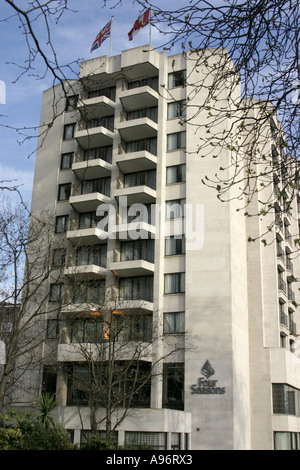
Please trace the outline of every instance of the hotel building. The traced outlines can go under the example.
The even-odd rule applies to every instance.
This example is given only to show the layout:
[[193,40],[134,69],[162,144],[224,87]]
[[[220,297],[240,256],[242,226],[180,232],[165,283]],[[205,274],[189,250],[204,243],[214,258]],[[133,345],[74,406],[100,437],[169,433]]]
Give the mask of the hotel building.
[[[200,139],[208,139],[204,124],[209,118],[209,110],[202,107],[206,90],[192,91],[205,69],[195,67],[194,55],[177,54],[169,56],[145,46],[123,51],[120,55],[99,57],[82,62],[79,79],[65,84],[67,97],[59,85],[44,92],[41,113],[41,129],[50,122],[47,133],[41,132],[38,146],[31,208],[34,215],[46,209],[56,215],[53,233],[54,258],[63,272],[58,281],[51,275],[48,284],[51,309],[47,323],[52,326],[59,318],[59,331],[47,339],[41,353],[45,355],[43,374],[32,373],[31,383],[40,394],[43,390],[56,393],[58,419],[72,434],[75,443],[85,442],[90,431],[90,411],[83,391],[75,387],[75,372],[82,366],[83,356],[78,353],[78,343],[87,347],[88,339],[84,335],[88,329],[91,315],[113,300],[107,293],[113,291],[118,303],[115,308],[120,315],[136,311],[140,317],[139,332],[143,331],[143,343],[149,343],[140,361],[148,371],[155,361],[151,380],[145,393],[131,402],[130,410],[116,430],[119,443],[137,442],[152,444],[156,449],[193,450],[230,450],[300,448],[300,365],[297,353],[297,332],[299,328],[298,294],[299,261],[291,240],[298,235],[297,199],[283,216],[271,213],[264,217],[245,217],[239,201],[233,197],[224,204],[216,197],[216,191],[201,183],[205,176],[212,178],[221,166],[230,168],[231,149],[223,149],[218,159],[203,156],[197,152]],[[260,140],[267,158],[284,159],[274,151],[280,125],[274,118]],[[112,207],[114,236],[103,237],[101,211],[106,207]],[[186,207],[190,207],[194,238],[179,236],[182,226],[181,211]],[[80,287],[80,295],[65,304],[60,302],[64,287],[72,283]],[[146,208],[147,217],[140,214],[139,230],[135,230],[134,213],[126,210],[138,203]],[[274,170],[274,183],[265,190],[284,197],[280,180]],[[249,208],[259,214],[261,201],[255,193]],[[50,341],[55,353],[55,362],[46,360]],[[274,241],[264,245],[261,240],[269,226],[268,237]],[[229,103],[228,91],[225,84],[221,100]],[[159,208],[154,219],[149,217],[151,205]],[[74,319],[78,323],[80,335],[73,335]],[[245,156],[251,144],[251,131],[245,144]],[[258,183],[261,178],[258,165],[255,169]],[[137,342],[137,337],[131,332],[131,343]],[[52,311],[57,301],[57,317]],[[105,421],[98,429],[105,431]],[[126,211],[128,225],[123,222]]]

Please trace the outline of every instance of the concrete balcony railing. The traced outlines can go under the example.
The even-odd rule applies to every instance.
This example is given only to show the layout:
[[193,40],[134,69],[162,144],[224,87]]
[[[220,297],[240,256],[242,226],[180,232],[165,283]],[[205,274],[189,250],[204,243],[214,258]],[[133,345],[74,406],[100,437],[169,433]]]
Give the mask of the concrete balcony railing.
[[99,125],[91,128],[87,128],[82,124],[75,132],[75,138],[80,146],[84,149],[93,148],[112,145],[114,134],[113,130],[111,130],[102,125]]
[[83,212],[96,211],[100,204],[103,203],[109,204],[111,202],[111,198],[103,194],[96,192],[92,192],[94,193],[82,194],[77,195],[69,197],[69,202],[72,206],[77,212]]
[[77,108],[80,112],[83,117],[87,119],[92,119],[98,116],[108,116],[113,114],[115,109],[115,102],[107,96],[102,95],[89,97],[87,94],[78,101]]
[[158,95],[157,91],[152,88],[149,84],[145,84],[145,85],[138,87],[133,88],[125,89],[121,91],[119,97],[121,102],[124,109],[129,110],[137,109],[142,103],[146,107],[150,107],[157,106],[158,102]]
[[72,266],[66,267],[64,270],[64,275],[75,279],[77,278],[82,279],[97,279],[101,277],[105,277],[107,272],[107,268],[103,267],[93,264],[88,264],[90,265]]

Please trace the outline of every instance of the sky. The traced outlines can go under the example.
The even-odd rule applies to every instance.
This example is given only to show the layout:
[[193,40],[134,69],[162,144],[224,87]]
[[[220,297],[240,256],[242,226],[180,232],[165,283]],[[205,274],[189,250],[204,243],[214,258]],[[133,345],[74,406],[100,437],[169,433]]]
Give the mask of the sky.
[[[0,54],[0,141],[1,145],[0,162],[0,180],[13,180],[18,186],[24,200],[30,204],[35,162],[36,138],[26,138],[27,135],[37,135],[39,122],[43,91],[52,86],[54,80],[49,73],[44,76],[44,68],[40,59],[35,59],[34,66],[28,73],[21,75],[28,60],[28,48],[18,20],[11,6],[2,1],[0,8],[0,39],[1,43]],[[79,59],[86,60],[110,54],[110,39],[106,40],[99,49],[91,53],[91,46],[98,33],[113,16],[112,42],[112,55],[117,55],[124,50],[147,44],[149,40],[149,25],[144,28],[129,42],[128,34],[138,16],[143,12],[132,0],[123,0],[121,5],[111,10],[114,0],[108,0],[108,6],[103,7],[103,0],[69,0],[68,5],[71,10],[64,13],[57,24],[53,21],[50,26],[52,42],[60,64],[74,63]],[[45,27],[40,17],[32,23],[42,46],[46,48],[47,38]],[[182,6],[182,0],[157,0],[157,4],[162,8],[171,9]],[[151,32],[151,45],[158,48],[164,42],[164,36],[152,27]],[[80,71],[75,63],[73,73],[66,71],[68,78],[74,77]],[[16,0],[16,4],[23,7],[29,3],[27,0]],[[18,133],[14,128],[20,129]]]

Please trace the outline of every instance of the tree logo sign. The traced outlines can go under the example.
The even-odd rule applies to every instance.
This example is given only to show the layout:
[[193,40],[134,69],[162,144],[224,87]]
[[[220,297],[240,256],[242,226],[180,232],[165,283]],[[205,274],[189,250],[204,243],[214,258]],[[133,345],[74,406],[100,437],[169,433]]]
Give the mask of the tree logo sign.
[[213,380],[209,379],[215,374],[215,371],[210,363],[207,359],[201,370],[202,377],[198,378],[197,384],[191,385],[191,394],[206,394],[221,395],[226,392],[226,387],[221,387],[217,385],[218,380]]

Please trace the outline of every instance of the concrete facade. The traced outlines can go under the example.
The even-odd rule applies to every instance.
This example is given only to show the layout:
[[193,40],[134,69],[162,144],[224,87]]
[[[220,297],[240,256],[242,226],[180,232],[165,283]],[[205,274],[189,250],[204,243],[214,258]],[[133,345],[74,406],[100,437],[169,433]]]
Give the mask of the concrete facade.
[[[126,442],[126,432],[145,432],[164,433],[167,449],[220,450],[274,449],[275,432],[280,444],[294,438],[300,444],[300,409],[293,414],[273,412],[272,384],[285,384],[293,388],[296,401],[300,392],[299,360],[295,348],[295,326],[282,321],[289,316],[297,326],[298,315],[296,307],[298,289],[293,282],[293,300],[288,298],[288,292],[278,288],[278,266],[286,283],[292,276],[299,277],[299,259],[294,255],[293,270],[277,255],[275,242],[264,247],[260,240],[249,244],[248,238],[263,234],[274,218],[273,213],[263,218],[246,218],[234,198],[228,203],[221,203],[212,189],[200,184],[205,175],[214,175],[222,164],[227,167],[231,157],[231,150],[224,150],[218,159],[200,158],[197,152],[197,139],[205,137],[205,128],[200,126],[196,134],[193,125],[200,125],[210,118],[207,110],[202,110],[195,118],[193,110],[205,101],[205,90],[195,94],[186,110],[186,124],[168,116],[168,104],[187,99],[200,72],[194,69],[193,57],[187,58],[182,55],[168,56],[145,46],[125,51],[114,57],[101,57],[81,63],[80,80],[68,84],[68,97],[78,95],[76,108],[66,111],[66,99],[60,87],[44,91],[40,125],[51,123],[54,103],[56,117],[46,134],[41,133],[38,147],[32,201],[32,213],[48,209],[58,217],[69,215],[67,230],[53,236],[62,239],[69,245],[75,242],[83,245],[102,244],[99,227],[80,228],[78,221],[80,214],[96,211],[100,204],[110,204],[117,212],[123,196],[128,198],[129,203],[156,204],[162,208],[167,201],[182,201],[191,208],[197,229],[194,244],[187,244],[185,252],[166,255],[167,228],[176,234],[176,218],[166,225],[164,210],[159,212],[156,222],[159,231],[154,238],[154,260],[122,260],[120,256],[121,230],[118,224],[118,236],[107,240],[106,267],[65,265],[66,283],[69,276],[85,273],[87,279],[102,277],[108,286],[121,279],[148,275],[153,276],[153,300],[140,306],[152,314],[160,341],[153,341],[148,361],[161,357],[166,358],[157,364],[151,386],[150,408],[131,411],[118,430],[120,443]],[[65,427],[74,431],[74,440],[79,442],[82,429],[89,429],[88,407],[82,407],[80,419],[75,407],[67,405],[66,379],[58,373],[56,389],[59,406],[58,416]],[[184,409],[168,409],[163,402],[164,385],[163,364],[184,364]],[[110,195],[94,191],[84,194],[74,190],[84,182],[110,176]],[[165,314],[184,312],[185,332],[167,334],[162,321]],[[125,176],[145,170],[156,170],[156,185],[152,188],[146,183],[133,186],[125,182]],[[81,361],[70,345],[59,342],[57,356],[59,364]],[[84,150],[112,146],[111,159],[100,157],[84,159]],[[177,71],[186,71],[190,85],[169,86],[168,76]],[[167,184],[167,168],[185,164],[185,177]],[[269,236],[279,240],[283,250],[292,249],[287,234],[275,225]],[[296,200],[287,219],[293,236],[298,235],[298,213]],[[69,182],[72,188],[71,195],[62,201],[58,200],[58,187]],[[178,274],[180,289],[166,291],[167,282],[174,282],[168,274]],[[63,169],[61,165],[62,154],[73,154],[72,164]],[[69,305],[61,310],[60,319],[71,313],[75,314],[78,307]],[[175,147],[168,147],[168,135],[180,133]],[[96,91],[115,87],[115,94],[112,98]],[[270,140],[262,138],[262,146],[269,155],[272,150]],[[73,134],[66,139],[63,132],[69,124],[74,125]],[[156,116],[139,112],[146,108],[155,109]],[[253,199],[251,207],[260,210],[258,197]],[[138,140],[147,142],[147,150],[134,143]],[[225,104],[228,100],[225,86],[221,96]],[[151,235],[153,227],[145,223],[144,230]],[[173,436],[179,436],[180,444],[172,446]],[[94,125],[86,129],[85,120],[94,120]],[[167,355],[168,350],[178,347],[176,354]],[[223,123],[228,129],[232,122]]]

